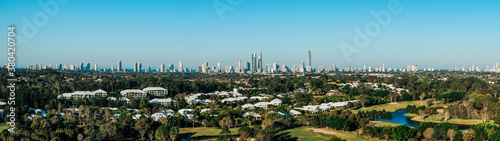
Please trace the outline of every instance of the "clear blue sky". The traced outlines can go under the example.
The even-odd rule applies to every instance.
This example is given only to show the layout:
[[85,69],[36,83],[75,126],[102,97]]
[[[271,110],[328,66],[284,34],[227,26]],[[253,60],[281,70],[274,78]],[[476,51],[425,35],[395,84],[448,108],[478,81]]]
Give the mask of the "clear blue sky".
[[[244,0],[238,5],[232,6],[225,0],[219,1],[230,6],[234,10],[225,12],[222,21],[213,4],[214,0],[101,0],[71,0],[66,4],[58,4],[59,10],[53,17],[49,15],[47,23],[37,28],[39,32],[24,43],[18,43],[17,58],[18,67],[23,67],[27,64],[74,64],[80,62],[97,64],[101,67],[109,67],[121,59],[124,66],[130,68],[134,62],[142,62],[144,66],[157,67],[161,64],[174,64],[176,68],[179,61],[183,61],[186,67],[194,68],[206,61],[211,65],[221,62],[223,66],[236,64],[236,60],[249,61],[252,53],[262,51],[264,64],[275,62],[289,66],[299,65],[302,60],[306,61],[307,51],[311,48],[313,67],[321,65],[327,67],[336,63],[338,67],[361,67],[365,64],[373,67],[375,63],[384,64],[388,67],[404,67],[408,64],[417,64],[421,67],[432,67],[448,69],[453,66],[466,67],[475,64],[483,68],[500,61],[500,1],[496,0],[412,0],[400,0],[400,6],[404,9],[398,14],[392,14],[392,19],[387,27],[382,27],[378,35],[370,38],[372,42],[357,54],[352,54],[351,63],[347,61],[339,45],[342,41],[352,45],[356,27],[363,29],[368,22],[376,20],[370,15],[371,11],[387,10],[388,0]],[[14,24],[17,28],[17,37],[24,37],[22,29],[25,24],[23,17],[33,22],[33,16],[39,13],[46,13],[36,0],[0,0],[0,27],[5,28],[0,33],[2,38],[7,38],[7,27]],[[7,55],[5,49],[0,56],[6,61]],[[1,39],[0,44],[6,48],[6,39]]]

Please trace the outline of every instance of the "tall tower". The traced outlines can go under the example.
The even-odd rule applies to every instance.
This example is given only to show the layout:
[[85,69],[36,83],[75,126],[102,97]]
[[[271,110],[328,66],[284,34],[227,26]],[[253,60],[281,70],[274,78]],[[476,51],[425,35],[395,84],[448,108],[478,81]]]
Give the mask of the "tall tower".
[[94,66],[94,70],[97,71],[98,71],[98,65],[96,63]]
[[142,63],[138,63],[138,72],[141,72],[142,68]]
[[117,69],[118,72],[122,71],[122,65],[121,60],[118,60],[118,64]]
[[496,69],[499,70],[499,63],[497,61],[496,65]]
[[308,63],[308,66],[311,67],[311,52],[309,49],[308,54],[308,59],[307,57],[308,61],[307,59]]
[[166,65],[162,64],[160,66],[160,72],[164,72],[165,70],[165,66]]
[[252,56],[252,67],[251,68],[252,72],[256,72],[257,67],[256,66],[256,53],[253,53]]
[[184,62],[180,61],[178,67],[178,72],[183,72],[183,63]]
[[134,69],[133,67],[135,73],[136,71],[137,73],[138,65],[138,64],[134,62]]
[[262,53],[261,51],[258,57],[258,72],[262,72],[263,68],[262,59],[263,55],[262,57]]
[[241,73],[241,61],[239,58],[236,63],[237,63],[237,67],[235,71],[235,72],[240,73]]

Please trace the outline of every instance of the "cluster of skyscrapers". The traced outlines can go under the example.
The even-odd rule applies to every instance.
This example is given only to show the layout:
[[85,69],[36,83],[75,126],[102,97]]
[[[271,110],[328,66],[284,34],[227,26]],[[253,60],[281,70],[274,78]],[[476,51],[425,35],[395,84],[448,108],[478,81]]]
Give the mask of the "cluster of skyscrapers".
[[[265,68],[263,62],[263,56],[261,51],[259,54],[255,53],[251,54],[251,60],[243,63],[241,59],[237,59],[235,67],[227,64],[224,68],[219,62],[215,65],[209,66],[208,62],[205,62],[197,67],[194,71],[184,67],[183,61],[178,62],[178,67],[176,70],[173,64],[168,65],[167,69],[164,64],[160,64],[160,67],[152,70],[151,66],[143,69],[142,63],[133,62],[133,70],[127,70],[127,68],[123,68],[121,60],[118,60],[116,69],[113,63],[110,67],[100,69],[96,63],[92,68],[90,63],[80,63],[67,65],[57,64],[54,67],[52,64],[46,65],[39,64],[31,65],[27,65],[24,69],[35,70],[47,69],[81,71],[96,71],[119,72],[125,72],[129,71],[138,72],[190,72],[213,73],[247,73],[251,74],[256,73],[267,73],[290,72],[298,73],[309,72],[331,72],[335,71],[350,72],[406,72],[429,71],[435,71],[435,68],[425,68],[421,69],[416,65],[409,65],[405,68],[386,68],[384,63],[380,67],[377,62],[374,67],[363,65],[363,68],[354,68],[350,66],[346,68],[338,68],[335,64],[326,68],[322,66],[319,66],[314,69],[312,67],[311,53],[310,49],[307,53],[307,66],[304,61],[298,66],[294,65],[290,68],[284,64],[272,63],[267,63]],[[485,72],[500,72],[498,61],[496,64],[491,67],[488,64],[484,70],[474,65],[467,69],[463,67],[460,69],[456,67],[451,68],[449,71]]]

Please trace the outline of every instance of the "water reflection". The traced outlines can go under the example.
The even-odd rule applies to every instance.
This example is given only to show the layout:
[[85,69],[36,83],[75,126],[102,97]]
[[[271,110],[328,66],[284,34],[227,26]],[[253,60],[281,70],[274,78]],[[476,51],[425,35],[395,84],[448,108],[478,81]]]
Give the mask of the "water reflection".
[[[399,124],[411,126],[409,127],[418,127],[419,123],[420,122],[414,121],[412,121],[410,117],[404,116],[409,112],[402,110],[398,110],[396,111],[391,113],[391,114],[393,118],[391,120],[377,119],[375,120],[378,121],[386,121]],[[463,125],[457,125],[458,129],[461,130],[469,129],[470,127],[471,126]]]

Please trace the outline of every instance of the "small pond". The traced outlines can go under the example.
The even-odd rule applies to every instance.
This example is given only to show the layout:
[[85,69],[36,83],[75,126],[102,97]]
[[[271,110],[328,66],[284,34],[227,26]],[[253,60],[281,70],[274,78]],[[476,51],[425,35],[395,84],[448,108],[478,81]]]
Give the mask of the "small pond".
[[[406,125],[413,127],[418,127],[419,123],[420,122],[414,121],[412,121],[410,117],[405,116],[408,112],[404,110],[398,110],[396,111],[391,113],[392,117],[394,117],[390,120],[378,119],[375,120],[378,121],[385,121],[399,124]],[[469,129],[471,127],[467,125],[457,125],[458,129],[461,130]]]

